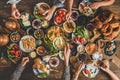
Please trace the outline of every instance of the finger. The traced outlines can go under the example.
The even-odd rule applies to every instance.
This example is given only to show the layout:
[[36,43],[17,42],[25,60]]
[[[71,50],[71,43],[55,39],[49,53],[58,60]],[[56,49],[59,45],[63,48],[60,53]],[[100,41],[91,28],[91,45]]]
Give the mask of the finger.
[[47,14],[49,10],[47,10],[42,14],[45,15]]

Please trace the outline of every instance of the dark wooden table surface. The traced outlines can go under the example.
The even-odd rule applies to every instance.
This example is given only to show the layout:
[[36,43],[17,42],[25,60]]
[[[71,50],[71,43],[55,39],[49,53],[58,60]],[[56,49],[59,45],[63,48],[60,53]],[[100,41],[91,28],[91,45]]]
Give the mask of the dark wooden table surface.
[[[61,62],[60,66],[59,66],[61,70],[58,71],[60,72],[53,72],[49,75],[51,76],[46,79],[39,79],[35,77],[32,70],[33,61],[31,58],[30,63],[28,63],[24,71],[21,76],[21,79],[19,80],[60,80],[61,78],[62,73],[63,75],[62,69],[63,71],[62,67],[63,69],[63,62]],[[17,6],[20,11],[25,11],[31,14],[32,16],[33,19],[34,17],[32,13],[33,9],[33,8],[36,3],[42,2],[46,2],[52,6],[52,0],[22,0]],[[12,66],[10,67],[4,68],[0,68],[0,80],[10,80],[10,77],[13,72],[17,66],[17,65],[12,64]],[[8,18],[10,15],[10,5],[5,3],[8,1],[6,0],[0,0],[0,19],[4,18]],[[86,78],[83,74],[80,74],[79,79],[77,80],[110,80],[109,76],[104,72],[102,71],[100,71],[98,75],[95,78],[91,79]],[[116,0],[116,1],[113,5],[108,7],[103,7],[109,9],[113,11],[115,13],[120,17],[120,0]],[[110,62],[110,68],[120,79],[120,68],[112,62]],[[118,36],[117,41],[117,52],[116,56],[120,59],[120,36]],[[75,0],[74,5],[74,7],[77,7],[79,3],[79,0]],[[4,49],[0,48],[0,53],[6,49]]]

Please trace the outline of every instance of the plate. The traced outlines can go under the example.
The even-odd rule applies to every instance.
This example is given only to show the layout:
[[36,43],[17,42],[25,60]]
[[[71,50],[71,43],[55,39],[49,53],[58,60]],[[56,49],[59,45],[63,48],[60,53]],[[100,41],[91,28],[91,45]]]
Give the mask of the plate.
[[[38,19],[43,20],[42,15],[46,10],[50,8],[50,6],[46,3],[42,2],[37,4],[36,4],[34,8],[34,13],[33,11],[34,16]],[[40,7],[42,4],[42,8]],[[44,6],[43,7],[43,5],[44,5]]]
[[14,43],[10,44],[7,48],[7,53],[8,57],[12,62],[16,64],[17,62],[20,58],[22,54],[22,53],[18,45]]
[[64,51],[59,51],[58,56],[59,54],[60,59],[64,61]]
[[66,42],[64,38],[60,36],[61,37],[56,37],[53,41],[53,45],[55,49],[59,50],[63,50],[63,49],[66,44]]
[[22,15],[21,16],[19,21],[22,28],[26,29],[30,27],[31,27],[32,21],[29,13],[24,12],[20,14]]
[[49,28],[47,32],[47,37],[50,38],[48,39],[52,41],[56,38],[54,37],[63,36],[63,31],[61,27],[57,26],[53,26]]
[[[33,68],[33,71],[35,75],[39,78],[44,78],[48,77],[49,73],[50,75],[50,69],[49,71],[50,66],[49,65],[44,63],[43,61],[39,61],[38,65],[39,67],[39,68]],[[45,66],[44,71],[42,70],[40,70],[40,66],[41,65],[45,65],[46,67]],[[41,69],[43,69],[42,66]]]
[[35,39],[33,36],[29,35],[26,35],[22,37],[19,43],[20,49],[24,52],[30,52],[32,51],[36,48],[36,44]]
[[82,72],[85,76],[89,78],[93,78],[96,77],[99,72],[99,71],[98,67],[97,67],[92,64],[85,64],[84,69]]
[[94,13],[92,9],[92,7],[91,9],[88,5],[91,3],[88,1],[84,1],[86,2],[82,2],[80,3],[78,8],[81,13],[87,16],[93,15]]
[[60,25],[64,22],[65,22],[67,11],[68,10],[61,8],[63,9],[59,9],[55,12],[54,17],[54,22],[56,25]]
[[107,56],[111,56],[115,54],[117,49],[117,42],[114,40],[110,42],[106,42],[106,44],[104,50],[104,51]]

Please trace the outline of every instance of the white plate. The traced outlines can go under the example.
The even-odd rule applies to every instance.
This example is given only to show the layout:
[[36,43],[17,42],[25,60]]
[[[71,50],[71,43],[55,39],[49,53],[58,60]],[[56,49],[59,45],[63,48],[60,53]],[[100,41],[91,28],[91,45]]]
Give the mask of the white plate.
[[[26,35],[22,37],[19,43],[20,49],[24,52],[29,52],[33,51],[36,47],[36,45],[34,48],[26,50],[27,49],[24,49],[22,40],[24,39],[31,38],[36,39],[32,36],[30,35]],[[36,43],[35,42],[35,44],[36,44]]]
[[[82,72],[85,76],[89,78],[93,78],[96,77],[99,72],[99,71],[98,67],[94,66],[94,64],[86,64],[84,67],[84,69]],[[84,72],[85,70],[86,68],[89,72],[89,74],[87,74]]]
[[[47,67],[45,71],[44,72],[38,69],[33,69],[34,74],[39,78],[46,78],[50,73],[50,69],[49,71],[50,66],[48,65],[46,65]],[[42,74],[45,73],[48,75],[45,77],[41,76],[40,74]]]
[[[53,40],[53,44],[54,48],[58,50],[62,50],[63,49],[65,44],[66,44],[66,42],[64,38],[60,36],[58,37],[57,37]],[[62,44],[62,48],[61,46],[60,48],[61,45],[59,46],[56,45],[56,41],[59,40],[59,43]],[[64,45],[63,45],[63,44],[64,44]]]

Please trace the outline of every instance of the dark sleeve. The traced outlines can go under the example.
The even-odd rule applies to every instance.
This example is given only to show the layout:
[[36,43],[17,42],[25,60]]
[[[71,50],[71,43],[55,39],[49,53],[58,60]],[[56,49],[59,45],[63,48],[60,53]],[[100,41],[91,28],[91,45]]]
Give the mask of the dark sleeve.
[[20,77],[22,72],[23,72],[23,71],[25,67],[24,66],[20,66],[20,64],[16,69],[12,75],[11,80],[19,80]]
[[66,66],[68,67],[65,67],[63,73],[62,80],[70,80],[70,66]]
[[[60,0],[52,0],[54,1],[53,4],[54,5],[55,5],[59,8],[64,6],[63,3],[65,3],[60,1]],[[63,0],[63,1],[64,1],[65,0]]]

